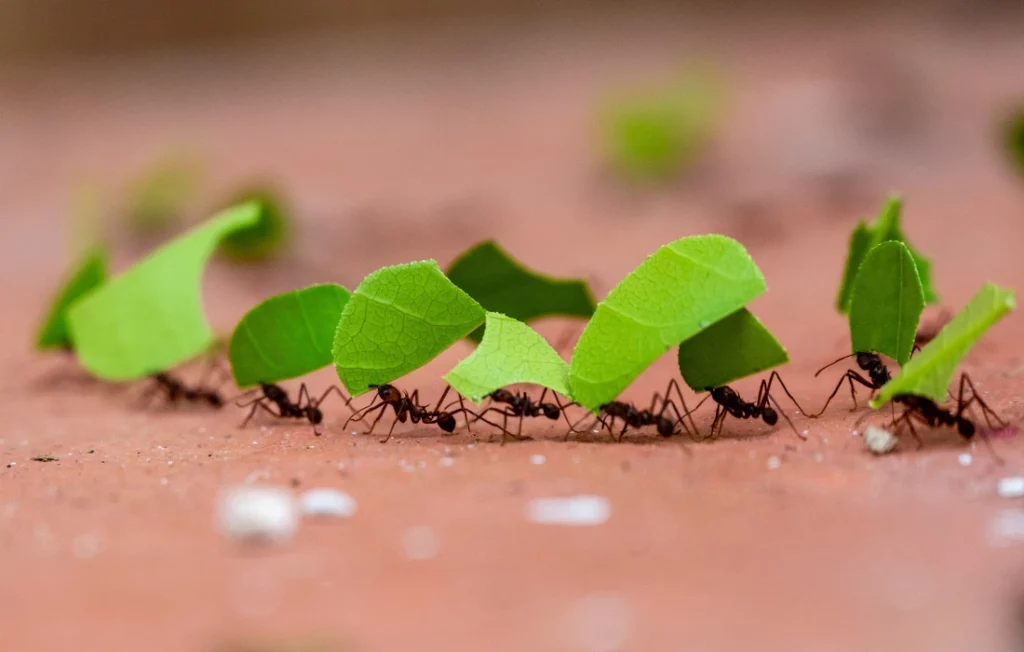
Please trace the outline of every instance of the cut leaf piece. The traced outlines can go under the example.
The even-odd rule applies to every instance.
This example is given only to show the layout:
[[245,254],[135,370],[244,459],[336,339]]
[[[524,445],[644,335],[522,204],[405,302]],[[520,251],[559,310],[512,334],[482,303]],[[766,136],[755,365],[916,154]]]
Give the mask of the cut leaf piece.
[[[450,280],[483,306],[487,310],[503,314],[523,322],[546,316],[568,316],[588,318],[593,314],[596,304],[586,281],[579,279],[560,279],[546,276],[530,270],[508,255],[496,242],[489,240],[475,246],[458,257],[449,268],[447,275]],[[483,329],[478,329],[469,336],[475,341],[480,342]]]
[[52,303],[49,312],[38,333],[36,347],[43,350],[57,348],[71,348],[71,340],[67,325],[67,310],[70,305],[106,281],[109,255],[105,247],[97,245],[88,250],[77,262],[71,274]]
[[291,220],[282,200],[273,190],[262,188],[256,188],[241,192],[232,203],[253,202],[259,207],[259,217],[255,224],[231,233],[223,239],[220,250],[227,258],[240,262],[252,263],[262,261],[279,254],[286,248],[291,230]]
[[909,360],[914,345],[919,319],[924,307],[924,295],[913,258],[908,248],[900,241],[889,241],[876,246],[866,256],[855,281],[850,306],[849,320],[853,352],[872,352],[884,354],[895,360],[902,366]]
[[335,365],[340,379],[354,397],[365,393],[371,384],[388,383],[424,365],[458,340],[466,336],[483,322],[486,313],[479,304],[449,280],[434,260],[385,267],[374,272],[361,282],[344,308],[336,332],[333,351]]
[[912,394],[926,397],[940,403],[946,400],[948,388],[961,359],[987,329],[1004,316],[1015,306],[1015,294],[1011,291],[1000,288],[987,282],[963,309],[916,355],[910,360],[892,380],[885,384],[871,404],[876,409],[899,394]]
[[277,382],[304,375],[331,363],[333,359],[332,346],[343,309],[351,295],[344,287],[334,284],[321,284],[271,297],[250,310],[236,326],[230,341],[229,358],[236,383],[241,389],[263,382]]
[[741,244],[720,234],[684,237],[660,248],[618,284],[600,304],[582,334],[574,352],[570,369],[570,384],[573,399],[591,411],[613,399],[655,360],[669,349],[736,311],[766,290],[763,275]]
[[533,383],[553,390],[565,396],[569,396],[568,380],[569,366],[541,335],[524,323],[498,313],[488,312],[486,316],[484,336],[478,348],[459,363],[444,378],[461,395],[479,404],[485,396],[497,389],[517,383]]
[[202,273],[207,260],[225,234],[253,223],[257,217],[256,206],[248,204],[228,209],[156,250],[128,270],[72,305],[68,311],[68,323],[74,347],[83,365],[97,377],[117,381],[132,380],[173,367],[207,350],[212,344],[213,334],[203,311],[201,292]]
[[725,385],[737,380],[775,367],[788,362],[788,353],[754,315],[744,308],[733,313],[680,344],[678,352],[679,369],[686,383],[695,391],[699,392]]
[[855,279],[868,252],[883,241],[900,241],[906,245],[913,258],[923,290],[925,302],[929,305],[938,302],[938,297],[931,280],[931,263],[912,246],[903,234],[900,224],[902,201],[898,196],[891,196],[887,200],[877,219],[870,224],[861,219],[851,236],[842,282],[836,304],[838,312],[848,314]]

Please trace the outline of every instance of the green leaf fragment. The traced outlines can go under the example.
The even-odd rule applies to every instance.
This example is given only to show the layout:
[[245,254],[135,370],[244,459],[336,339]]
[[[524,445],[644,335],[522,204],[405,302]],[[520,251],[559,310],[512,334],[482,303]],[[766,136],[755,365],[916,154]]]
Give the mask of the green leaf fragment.
[[1008,156],[1018,172],[1024,174],[1024,107],[1016,111],[1007,122],[1005,130],[1005,143]]
[[699,392],[725,385],[737,380],[775,367],[788,362],[788,353],[754,315],[744,308],[733,313],[680,344],[678,352],[678,362],[681,375],[692,390]]
[[252,226],[235,231],[224,238],[221,244],[221,251],[226,257],[239,262],[258,262],[272,257],[282,252],[287,245],[291,230],[291,221],[280,197],[269,189],[253,189],[241,193],[233,203],[254,202],[259,208],[259,218]]
[[498,313],[488,312],[486,316],[484,336],[480,345],[443,378],[463,396],[478,404],[484,397],[497,389],[518,383],[530,383],[549,388],[565,396],[569,396],[568,380],[569,366],[542,336],[523,322]]
[[201,162],[189,156],[173,155],[158,162],[133,184],[129,192],[129,225],[141,233],[154,233],[166,230],[181,218],[200,187],[203,173]]
[[763,276],[745,249],[736,241],[722,235],[705,235],[682,238],[660,248],[618,284],[598,306],[593,317],[584,330],[574,352],[570,368],[570,384],[573,400],[591,410],[613,399],[655,360],[671,348],[741,308],[767,289]]
[[916,355],[910,360],[892,380],[885,384],[871,404],[876,410],[898,394],[912,394],[926,397],[942,403],[946,398],[948,389],[959,362],[980,337],[996,322],[1015,307],[1015,294],[1011,291],[1000,288],[987,282],[963,309]]
[[230,340],[229,357],[234,378],[240,388],[252,386],[262,382],[277,382],[304,375],[333,362],[332,346],[343,308],[351,296],[344,287],[334,284],[321,284],[271,297],[250,310],[237,325]]
[[361,282],[344,308],[335,335],[333,354],[339,378],[353,396],[361,395],[370,389],[369,385],[388,383],[424,365],[455,342],[469,334],[483,322],[486,313],[480,305],[445,276],[434,260],[385,267],[374,272]]
[[93,246],[77,262],[71,274],[57,294],[37,335],[36,347],[41,350],[57,348],[71,348],[71,340],[67,325],[67,310],[71,304],[106,281],[109,255],[107,249],[102,246]]
[[[450,280],[489,311],[500,313],[524,322],[547,316],[568,316],[590,318],[596,306],[588,284],[583,279],[559,279],[537,273],[523,266],[493,241],[488,240],[475,246],[458,257],[449,268],[447,275]],[[482,329],[477,329],[469,337],[479,342],[482,336]]]
[[254,205],[241,205],[224,211],[154,251],[131,268],[72,305],[68,311],[68,323],[74,347],[83,365],[96,376],[109,380],[120,381],[132,380],[173,367],[207,350],[213,342],[213,334],[203,311],[201,292],[202,274],[207,260],[225,234],[253,223],[258,216]]
[[876,246],[866,256],[854,284],[850,305],[849,320],[853,352],[873,352],[887,355],[903,366],[910,358],[920,317],[924,307],[924,294],[911,251],[900,241],[889,241]]
[[934,289],[931,276],[931,263],[910,244],[902,231],[900,220],[902,201],[898,196],[891,196],[887,200],[876,220],[870,223],[861,220],[852,233],[842,281],[836,303],[837,310],[843,314],[848,314],[855,279],[869,251],[882,242],[891,241],[902,241],[909,250],[914,261],[923,290],[926,306],[938,302],[938,296]]

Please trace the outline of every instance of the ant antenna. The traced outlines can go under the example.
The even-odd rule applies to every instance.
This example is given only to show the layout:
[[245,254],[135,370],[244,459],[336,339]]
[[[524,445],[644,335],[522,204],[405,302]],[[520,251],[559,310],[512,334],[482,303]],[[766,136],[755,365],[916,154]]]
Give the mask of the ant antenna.
[[842,361],[857,355],[856,353],[852,353],[841,357],[819,369],[814,375],[814,377],[818,377],[824,370]]

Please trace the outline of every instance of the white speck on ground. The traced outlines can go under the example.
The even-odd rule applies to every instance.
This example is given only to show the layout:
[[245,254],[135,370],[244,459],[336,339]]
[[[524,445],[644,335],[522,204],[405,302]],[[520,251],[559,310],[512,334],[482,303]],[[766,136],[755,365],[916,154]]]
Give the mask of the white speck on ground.
[[99,551],[102,543],[102,538],[100,534],[93,532],[94,533],[83,534],[76,537],[73,542],[72,547],[72,552],[75,558],[84,560],[94,558]]
[[998,495],[1005,498],[1017,498],[1024,497],[1024,477],[1020,476],[1004,477],[998,481],[997,488]]
[[898,440],[892,433],[887,430],[873,426],[868,426],[864,434],[865,443],[870,451],[877,455],[883,455],[891,452],[898,446]]
[[168,479],[165,477],[160,479],[160,483],[162,486],[166,486],[168,483]]
[[357,510],[357,504],[354,498],[348,494],[339,490],[331,488],[315,488],[303,492],[299,497],[300,510],[303,516],[328,516],[348,518],[354,515]]
[[546,456],[539,454],[535,454],[530,457],[531,464],[536,465],[543,465],[546,461]]
[[1024,510],[1018,509],[1002,509],[989,523],[989,541],[992,546],[1007,546],[1024,541]]
[[594,495],[579,495],[566,498],[545,498],[532,500],[527,506],[527,519],[532,522],[546,524],[582,526],[599,525],[607,522],[611,513],[611,505],[607,498]]
[[439,545],[437,537],[433,529],[427,526],[414,526],[406,529],[403,534],[402,539],[403,550],[407,558],[411,560],[423,560],[436,557],[439,551]]
[[220,491],[218,513],[218,525],[222,535],[235,540],[257,543],[281,543],[293,538],[298,522],[298,515],[292,493],[285,489],[274,487],[236,487]]
[[971,453],[961,453],[958,457],[958,465],[965,467],[970,466],[973,460]]
[[814,458],[815,462],[820,463],[824,462],[824,455],[821,453],[815,453]]
[[809,435],[809,429],[805,429],[802,431],[802,435],[805,437]]
[[767,461],[767,465],[768,469],[773,470],[777,469],[781,467],[781,459],[777,456],[770,456]]
[[588,652],[615,652],[624,648],[632,630],[633,622],[632,610],[626,598],[614,593],[595,593],[576,600],[571,605],[567,620],[567,633],[570,644],[570,649]]
[[455,461],[453,457],[449,456],[444,457],[440,458],[439,462],[440,466],[449,467],[453,466]]

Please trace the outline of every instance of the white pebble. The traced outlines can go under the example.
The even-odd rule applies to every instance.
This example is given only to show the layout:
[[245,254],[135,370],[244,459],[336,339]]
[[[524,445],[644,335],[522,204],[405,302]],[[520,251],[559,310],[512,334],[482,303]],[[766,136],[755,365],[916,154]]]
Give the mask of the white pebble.
[[805,437],[809,435],[809,429],[805,429],[802,431],[802,435]]
[[407,558],[411,560],[423,560],[436,557],[439,551],[439,545],[436,534],[432,528],[425,526],[414,526],[406,529],[403,534],[402,541],[404,551]]
[[249,542],[259,542],[280,543],[291,539],[297,529],[298,515],[292,494],[287,489],[271,487],[238,487],[220,491],[218,513],[218,524],[222,534],[231,539]]
[[773,470],[777,469],[781,467],[781,459],[776,456],[770,456],[767,461],[767,465],[768,469]]
[[611,508],[610,503],[606,497],[592,495],[580,495],[567,498],[555,498],[537,499],[530,501],[527,507],[527,519],[533,522],[543,524],[572,525],[597,525],[605,523],[610,518]]
[[166,486],[168,483],[168,479],[165,477],[160,479],[160,483],[162,486]]
[[958,457],[958,465],[965,467],[970,466],[973,460],[971,453],[961,453]]
[[538,465],[543,465],[546,461],[546,457],[541,454],[535,454],[530,457],[531,464]]
[[315,488],[303,492],[299,497],[300,510],[303,516],[330,516],[348,518],[354,515],[357,510],[357,503],[349,494],[332,488]]
[[883,455],[891,452],[898,446],[898,440],[892,433],[887,430],[873,426],[868,426],[864,434],[864,438],[868,448],[871,452],[877,455]]
[[997,492],[999,496],[1006,498],[1017,498],[1024,497],[1024,477],[1020,476],[1013,476],[1000,479],[997,486]]

